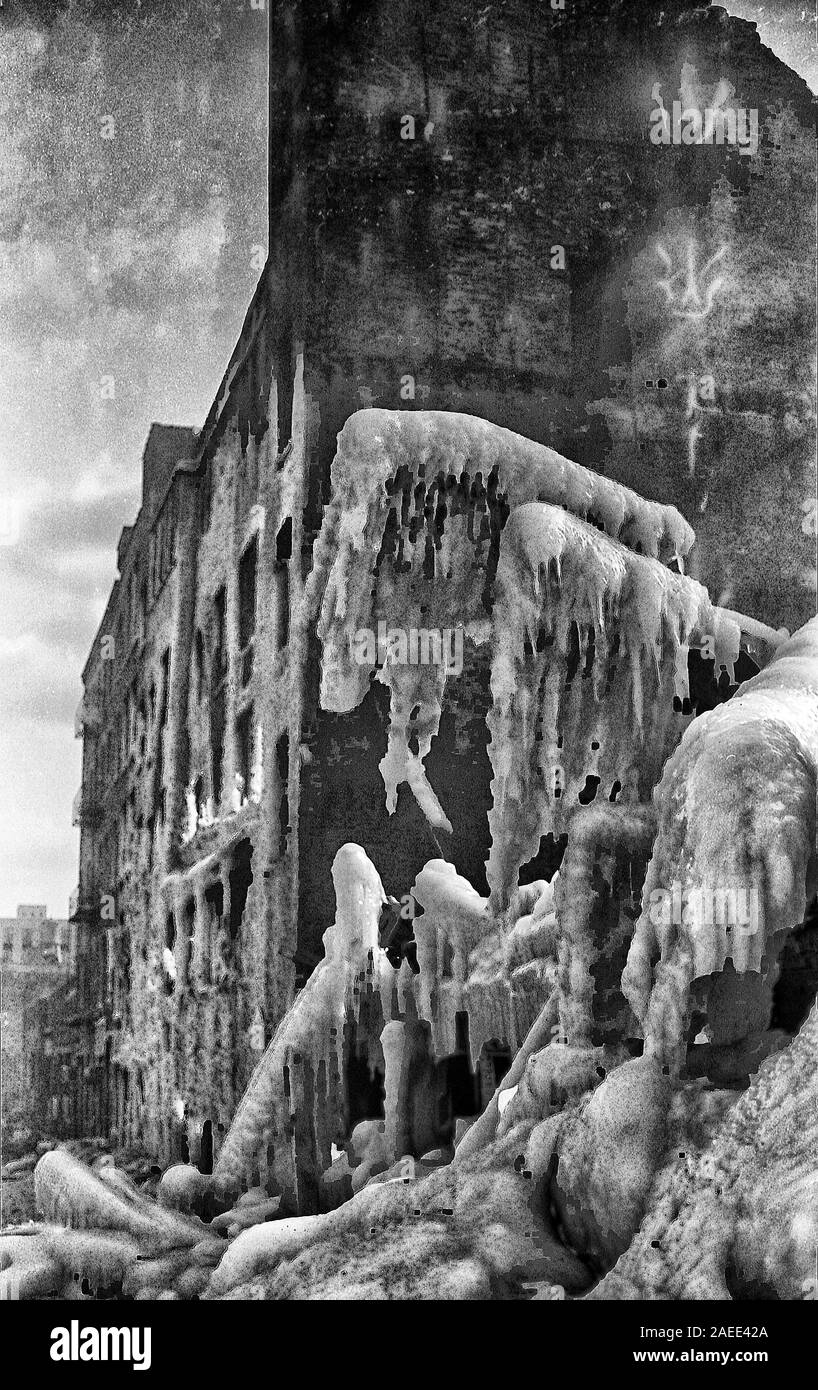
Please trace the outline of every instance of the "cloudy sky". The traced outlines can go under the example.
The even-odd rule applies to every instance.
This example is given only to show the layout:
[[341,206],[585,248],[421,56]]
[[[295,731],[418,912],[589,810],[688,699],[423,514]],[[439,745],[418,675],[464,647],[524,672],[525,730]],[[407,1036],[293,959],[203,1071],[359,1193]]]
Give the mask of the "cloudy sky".
[[[71,803],[80,779],[80,745],[72,736],[82,666],[114,578],[116,537],[138,508],[141,451],[151,421],[200,425],[212,401],[256,281],[259,248],[264,246],[266,17],[262,0],[6,0],[0,9],[0,323],[0,756],[4,776],[0,810],[0,915],[12,915],[18,902],[44,902],[53,915],[64,915],[77,874],[78,832],[71,828]],[[762,38],[816,86],[816,58],[809,6],[784,0],[768,5],[729,0],[730,11],[757,20]]]
[[71,803],[80,779],[80,743],[73,739],[73,716],[81,693],[80,672],[114,577],[116,537],[138,508],[141,451],[151,421],[200,425],[211,403],[257,279],[258,247],[265,244],[266,16],[246,0],[6,0],[0,12],[0,323],[0,752],[4,787],[0,807],[0,915],[11,915],[18,902],[44,902],[53,915],[64,915],[77,874],[78,832],[71,829]]
[[818,93],[818,25],[816,0],[766,0],[765,4],[754,0],[721,0],[723,7],[731,14],[756,23],[762,43],[773,50],[779,57],[802,76],[814,93]]

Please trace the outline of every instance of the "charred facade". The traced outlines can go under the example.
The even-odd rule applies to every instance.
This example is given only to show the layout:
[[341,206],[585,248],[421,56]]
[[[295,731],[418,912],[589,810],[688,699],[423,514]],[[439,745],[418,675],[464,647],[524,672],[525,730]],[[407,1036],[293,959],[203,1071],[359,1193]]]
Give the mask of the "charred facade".
[[[400,1022],[421,1105],[392,1115],[392,1152],[421,1152],[453,1137],[456,1120],[478,1115],[541,1011],[543,995],[564,981],[552,1027],[592,1048],[646,1020],[651,983],[630,964],[636,1013],[618,985],[631,947],[619,900],[634,921],[654,834],[651,795],[692,714],[725,698],[773,649],[684,575],[685,566],[720,591],[718,487],[704,546],[692,547],[701,491],[685,491],[690,428],[685,408],[661,420],[649,409],[665,366],[658,354],[649,380],[629,374],[627,410],[585,411],[623,358],[642,369],[625,282],[633,258],[665,244],[671,185],[696,211],[705,264],[717,221],[704,217],[725,179],[750,206],[757,195],[751,163],[729,148],[657,150],[647,137],[653,83],[674,91],[685,63],[707,84],[717,69],[766,109],[789,104],[786,148],[770,127],[761,136],[768,174],[803,150],[808,92],[761,48],[751,26],[692,4],[582,7],[582,14],[511,2],[464,26],[459,7],[383,3],[272,6],[269,258],[215,402],[201,431],[154,425],[145,448],[142,511],[120,540],[118,578],[84,672],[80,877],[79,1014],[102,1033],[104,1110],[112,1134],[210,1171],[263,1050],[319,969],[338,906],[332,868],[347,843],[361,844],[390,901],[380,936],[398,943],[394,961],[436,983],[403,990],[397,1016],[349,1024],[335,1080],[329,1051],[299,1078],[295,1128],[327,1088],[334,1125],[288,1135],[299,1155],[297,1209],[315,1209],[330,1144],[361,1120],[383,1116],[390,1060],[379,1039],[385,1025]],[[429,930],[440,904],[423,910],[423,870],[440,858],[493,913],[535,919],[537,895],[558,869],[573,824],[563,877],[595,897],[572,907],[554,979],[525,935],[551,940],[545,922],[517,933],[510,968],[470,957],[482,934]],[[361,567],[350,589],[364,630],[387,624],[463,631],[463,661],[440,685],[401,686],[380,660],[344,670],[350,627],[339,633],[326,593],[343,555]],[[595,610],[567,602],[590,582],[574,553],[585,546],[608,577],[596,595],[604,608],[620,580],[658,584],[674,620],[654,632],[658,663],[640,668],[612,613],[595,629]],[[753,412],[731,380],[707,464],[715,475]],[[809,443],[794,385],[771,413],[771,439],[799,427],[792,477],[807,479]],[[594,727],[591,709],[599,684],[612,690],[623,728],[639,708],[640,740],[614,751],[611,714]],[[518,691],[529,684],[546,750],[532,759]],[[598,902],[615,918],[613,959],[597,971]],[[805,618],[807,598],[793,591],[790,610],[749,611],[773,626]],[[236,1163],[263,1173],[268,1157],[261,1131]],[[754,558],[743,557],[731,592],[745,594]],[[649,328],[661,319],[662,291],[640,311]],[[622,105],[621,69],[633,71],[633,99]],[[584,62],[605,24],[605,59]],[[438,585],[449,546],[461,551]],[[636,421],[632,452],[621,440]]]

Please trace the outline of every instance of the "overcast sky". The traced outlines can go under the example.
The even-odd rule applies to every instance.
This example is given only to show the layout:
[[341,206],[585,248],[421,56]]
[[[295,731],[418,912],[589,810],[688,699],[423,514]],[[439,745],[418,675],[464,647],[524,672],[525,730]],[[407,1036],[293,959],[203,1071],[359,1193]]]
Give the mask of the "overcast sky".
[[258,247],[265,245],[266,16],[243,0],[87,0],[68,5],[7,0],[0,13],[0,133],[3,166],[0,184],[0,624],[0,755],[4,782],[0,806],[0,915],[12,915],[18,902],[40,902],[62,917],[77,876],[78,832],[71,828],[71,803],[80,779],[80,743],[73,738],[73,715],[81,694],[80,672],[114,578],[116,537],[139,507],[141,449],[152,421],[201,425],[209,409],[257,279]]
[[766,0],[766,4],[753,0],[723,0],[723,7],[731,14],[755,22],[762,42],[806,80],[814,94],[818,92],[818,43],[816,13],[816,0]]
[[[139,501],[141,452],[151,421],[199,425],[207,414],[257,279],[258,250],[265,245],[266,15],[249,0],[6,0],[0,11],[0,134],[3,164],[0,197],[0,747],[4,783],[0,801],[0,915],[12,915],[19,902],[44,902],[53,916],[64,916],[77,875],[78,832],[71,827],[71,803],[80,780],[80,743],[73,738],[74,712],[81,694],[80,672],[115,576],[115,546],[121,526],[133,520]],[[759,23],[762,38],[816,86],[816,54],[808,7],[783,0],[765,6],[730,0],[729,9]]]

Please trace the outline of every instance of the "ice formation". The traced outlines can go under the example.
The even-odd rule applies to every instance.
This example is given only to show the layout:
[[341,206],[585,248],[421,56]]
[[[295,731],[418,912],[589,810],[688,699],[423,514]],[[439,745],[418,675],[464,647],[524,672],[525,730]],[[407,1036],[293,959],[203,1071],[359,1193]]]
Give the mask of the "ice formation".
[[[35,1199],[46,1224],[23,1227],[21,1233],[0,1233],[0,1291],[4,1296],[30,1298],[58,1295],[69,1298],[110,1296],[119,1292],[126,1296],[138,1296],[141,1289],[159,1297],[175,1279],[187,1274],[190,1287],[198,1283],[198,1294],[207,1282],[210,1270],[223,1253],[224,1242],[216,1237],[205,1223],[159,1206],[112,1165],[93,1170],[62,1148],[43,1154],[35,1169]],[[204,1266],[206,1274],[198,1281],[188,1275],[191,1264]]]
[[413,983],[419,1017],[430,1024],[433,1053],[439,1058],[457,1052],[457,1014],[468,1013],[471,1060],[476,1067],[484,1044],[498,1038],[516,1050],[539,1015],[555,984],[552,946],[556,921],[553,910],[554,886],[545,882],[529,885],[518,897],[505,922],[497,918],[486,900],[447,862],[433,859],[420,872],[410,894],[423,910],[413,921],[419,972]]
[[414,927],[419,973],[419,1014],[432,1025],[432,1044],[437,1055],[443,1056],[456,1050],[454,1036],[454,1015],[466,1007],[465,994],[470,951],[491,928],[492,923],[487,914],[487,903],[462,876],[458,875],[453,865],[441,860],[433,860],[424,867],[413,886],[412,897],[421,907],[423,913],[415,918]]
[[164,1209],[149,1201],[135,1185],[128,1185],[125,1178],[121,1189],[107,1182],[65,1150],[59,1149],[44,1154],[35,1171],[35,1191],[37,1206],[48,1221],[81,1230],[118,1230],[157,1251],[198,1244],[205,1233],[204,1226],[194,1218]]
[[488,903],[444,860],[426,864],[411,891],[421,911],[414,924],[419,974],[394,969],[378,942],[378,924],[384,893],[377,871],[360,848],[349,844],[338,853],[333,869],[337,900],[336,921],[324,937],[326,955],[297,998],[258,1065],[218,1157],[211,1182],[216,1191],[235,1191],[244,1185],[265,1139],[273,1143],[276,1177],[296,1210],[303,1195],[298,1186],[329,1165],[331,1142],[344,1131],[343,1076],[348,1054],[350,1025],[361,1025],[369,1061],[385,1069],[385,1122],[378,1122],[378,1151],[361,1155],[353,1174],[353,1191],[368,1173],[379,1171],[406,1152],[407,1112],[413,1102],[406,1089],[412,1064],[457,1052],[456,1016],[468,1012],[471,1053],[475,1065],[484,1043],[495,1038],[507,1039],[515,1050],[527,1034],[540,1047],[550,1034],[544,1029],[543,998],[548,999],[548,1030],[556,1023],[556,966],[542,945],[551,940],[555,926],[553,885],[537,884],[519,895],[520,918],[507,934],[488,910]]
[[730,1091],[724,1115],[700,1134],[671,1145],[653,1191],[649,1212],[627,1250],[590,1296],[601,1299],[725,1299],[755,1297],[797,1300],[814,1291],[814,1254],[818,1237],[818,1008],[813,1007],[798,1036],[787,1049],[766,1061],[741,1097]]
[[[381,883],[362,851],[347,846],[345,867],[333,871],[340,889],[337,922],[325,938],[326,957],[284,1021],[251,1083],[217,1162],[216,1180],[240,1187],[265,1136],[273,1139],[278,1163],[309,1174],[328,1158],[330,1142],[342,1129],[345,1028],[360,1019],[361,990],[378,1003],[361,1023],[370,1061],[386,1068],[386,1146],[397,1160],[406,1130],[399,1099],[411,1057],[426,1046],[419,1024],[429,1024],[431,1056],[439,1059],[457,1051],[458,1017],[467,1014],[473,1064],[488,1041],[500,1038],[518,1057],[514,1077],[544,1040],[543,1027],[590,1056],[592,1038],[637,1036],[643,1016],[620,980],[638,911],[636,902],[657,821],[648,799],[690,716],[683,714],[688,644],[710,635],[719,667],[732,673],[741,640],[739,622],[715,609],[703,587],[660,561],[680,559],[693,535],[673,510],[648,503],[543,448],[479,420],[453,415],[364,411],[350,419],[339,436],[332,491],[308,587],[307,610],[318,611],[323,654],[321,699],[328,710],[348,711],[363,699],[373,675],[390,686],[390,732],[382,770],[391,811],[401,782],[408,781],[432,825],[449,825],[422,766],[440,721],[447,670],[443,664],[414,664],[392,648],[402,632],[449,630],[459,623],[475,642],[492,644],[490,756],[494,775],[488,901],[442,859],[425,865],[412,890],[418,974],[397,977],[376,942]],[[535,855],[544,836],[569,835],[563,873],[555,883],[516,887],[520,866]],[[479,1122],[465,1152],[475,1150],[499,1119],[510,1081],[492,1101],[492,1121]],[[369,925],[362,935],[350,906],[352,881],[369,905]],[[397,626],[382,642],[386,619]]]
[[704,632],[717,635],[717,661],[731,667],[739,652],[740,632],[736,624],[719,619],[703,586],[633,552],[572,515],[546,504],[530,503],[511,513],[501,541],[494,617],[490,756],[494,773],[489,880],[495,902],[502,909],[517,882],[518,868],[536,854],[542,836],[562,834],[591,778],[592,795],[625,801],[647,800],[669,752],[680,736],[687,719],[674,711],[674,698],[687,695],[686,672],[679,666],[691,640]]
[[[693,982],[721,973],[729,959],[735,971],[772,975],[785,933],[803,921],[809,887],[816,884],[816,800],[818,749],[818,617],[780,646],[770,666],[741,687],[730,702],[696,719],[668,763],[656,794],[659,826],[644,888],[642,913],[636,926],[622,986],[644,1030],[646,1050],[677,1066],[683,1061]],[[684,911],[663,913],[656,899],[675,885]]]
[[573,818],[558,880],[557,897],[559,926],[555,948],[558,964],[560,1035],[577,1048],[590,1046],[594,1033],[612,1040],[625,1038],[631,1034],[630,1013],[621,988],[621,976],[630,944],[639,901],[633,890],[641,885],[655,832],[655,814],[650,806],[630,803],[613,805],[607,800],[578,810]]
[[[34,1182],[47,1225],[0,1241],[4,1283],[48,1295],[79,1279],[95,1289],[121,1283],[127,1296],[240,1297],[259,1282],[267,1297],[468,1297],[581,1296],[601,1277],[592,1297],[722,1296],[753,1280],[791,1298],[814,1227],[815,1011],[791,1047],[765,1063],[742,1099],[712,1083],[739,1050],[744,1082],[763,1053],[783,1044],[767,1027],[778,952],[818,880],[815,849],[818,748],[818,618],[780,646],[773,663],[726,704],[686,726],[688,645],[711,635],[718,665],[731,673],[740,647],[740,620],[713,607],[705,590],[681,571],[693,534],[674,510],[645,500],[542,447],[473,417],[436,413],[363,411],[346,421],[332,471],[333,489],[298,622],[320,615],[323,708],[340,713],[359,705],[375,677],[390,688],[389,742],[381,767],[389,812],[406,782],[434,828],[450,825],[423,766],[439,727],[451,661],[410,659],[402,643],[456,630],[490,649],[491,845],[486,898],[441,857],[425,864],[411,889],[417,970],[393,967],[378,938],[385,888],[362,846],[345,844],[332,864],[337,917],[324,936],[324,954],[261,1057],[208,1178],[181,1164],[166,1172],[155,1204],[114,1168],[93,1172],[60,1150],[41,1158]],[[473,1067],[491,1042],[507,1045],[511,1065],[457,1146],[427,1156],[413,1125],[414,1079],[461,1050],[464,1015]],[[202,912],[208,862],[191,875],[170,875],[163,886],[174,929],[166,954],[166,989],[201,973],[201,943],[185,927],[185,895],[193,881],[196,913]],[[384,1114],[350,1128],[345,1075],[352,1048],[384,1073]],[[707,916],[709,890],[754,895],[753,931]],[[560,869],[551,882],[518,883],[545,838],[567,838]],[[266,1147],[281,1197],[269,1195],[254,1172]],[[755,1160],[781,1184],[774,1196],[748,1172]],[[175,1209],[197,1210],[242,1194],[208,1221]],[[775,1222],[788,1232],[778,1256],[765,1254]],[[694,1011],[704,1020],[704,1042],[690,1044]],[[686,914],[675,920],[676,889]]]
[[[656,1061],[646,1057],[625,1062],[606,1076],[582,1083],[564,1107],[544,1116],[539,1104],[501,1136],[465,1156],[462,1145],[454,1163],[421,1180],[368,1186],[334,1213],[291,1221],[239,1237],[213,1275],[206,1297],[248,1298],[251,1287],[268,1299],[561,1297],[624,1298],[745,1298],[760,1287],[765,1297],[798,1298],[809,1283],[815,1239],[816,1049],[818,1014],[814,1009],[791,1048],[767,1062],[744,1094],[678,1090]],[[579,1049],[549,1047],[568,1056]]]
[[493,587],[503,526],[517,507],[537,499],[591,521],[624,546],[664,561],[682,561],[693,542],[693,532],[675,509],[644,500],[630,490],[585,469],[553,451],[475,417],[443,412],[392,412],[369,410],[352,415],[341,431],[332,470],[332,497],[316,547],[314,568],[308,582],[307,611],[320,611],[318,630],[323,646],[321,702],[328,711],[347,712],[363,700],[373,674],[390,688],[390,723],[387,753],[382,765],[389,810],[395,808],[398,785],[408,782],[433,826],[449,826],[426,777],[422,763],[438,730],[447,671],[445,661],[408,661],[397,647],[402,639],[431,643],[433,635],[456,632],[478,643],[489,637]]
[[0,1234],[0,1297],[4,1300],[32,1299],[53,1293],[61,1287],[63,1280],[62,1267],[49,1251],[47,1244],[40,1229],[34,1226],[24,1231]]
[[[543,884],[529,914],[506,941],[485,900],[446,861],[431,861],[419,874],[411,895],[423,912],[414,919],[419,973],[414,977],[406,966],[397,972],[378,943],[379,916],[385,897],[378,873],[359,846],[347,845],[339,851],[332,869],[337,901],[336,921],[324,936],[325,956],[294,1003],[260,1061],[219,1154],[212,1181],[218,1191],[239,1189],[245,1182],[266,1135],[274,1145],[276,1176],[298,1207],[297,1184],[311,1168],[314,1173],[330,1163],[330,1142],[344,1130],[343,1076],[347,1055],[349,1025],[361,1023],[367,1042],[367,1057],[386,1070],[386,1111],[392,1159],[402,1156],[394,1136],[403,1131],[398,1096],[408,1103],[403,1079],[412,1049],[425,1053],[429,1048],[418,1022],[430,1024],[431,1055],[441,1057],[456,1051],[456,1014],[469,1013],[472,1056],[476,1064],[484,1041],[507,1037],[515,1048],[542,1011],[543,994],[553,990],[555,972],[531,946],[549,915],[553,921],[553,887]],[[500,957],[477,955],[493,940],[499,945]]]
[[495,1138],[501,1119],[509,1113],[517,1099],[527,1069],[532,1058],[539,1052],[549,1047],[558,1015],[558,996],[555,988],[547,998],[524,1040],[517,1050],[510,1068],[485,1110],[467,1132],[456,1149],[453,1161],[454,1165],[462,1164],[471,1158]]
[[[679,1084],[651,1057],[626,1061],[606,1075],[595,1050],[552,1045],[545,1029],[513,1083],[506,1079],[502,1131],[468,1149],[465,1139],[452,1162],[427,1176],[371,1182],[334,1212],[266,1222],[219,1239],[214,1220],[198,1242],[162,1248],[146,1230],[34,1226],[0,1236],[0,1285],[12,1297],[93,1297],[120,1286],[123,1297],[312,1299],[661,1298],[731,1299],[758,1296],[798,1300],[811,1286],[816,1226],[816,1151],[818,1012],[814,1007],[792,1046],[765,1063],[744,1094]],[[59,1170],[65,1195],[89,1218],[122,1217],[129,1204],[112,1205],[70,1165],[47,1154],[47,1189]],[[143,1195],[140,1206],[166,1217]],[[554,1081],[562,1083],[563,1097],[555,1099]]]
[[[335,922],[324,934],[324,957],[286,1015],[255,1070],[218,1157],[212,1178],[217,1189],[241,1190],[266,1132],[272,1135],[283,1187],[292,1189],[294,1171],[301,1171],[314,1134],[318,1150],[314,1160],[325,1168],[330,1163],[330,1145],[342,1123],[343,1083],[347,1021],[358,1022],[365,999],[373,1006],[380,1021],[372,1031],[376,1042],[384,1019],[390,1018],[396,973],[378,942],[379,916],[386,898],[379,876],[360,846],[349,844],[338,850],[332,869],[337,907]],[[306,1126],[306,1134],[297,1132],[297,1124]],[[297,1117],[296,1127],[290,1126],[291,1116]]]

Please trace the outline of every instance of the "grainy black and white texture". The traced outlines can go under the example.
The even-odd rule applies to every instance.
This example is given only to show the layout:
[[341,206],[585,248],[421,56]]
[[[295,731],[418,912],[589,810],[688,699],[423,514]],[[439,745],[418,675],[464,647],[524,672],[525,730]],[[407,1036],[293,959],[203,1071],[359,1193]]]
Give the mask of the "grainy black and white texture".
[[[11,607],[2,672],[5,730],[20,791],[5,801],[2,1292],[21,1299],[797,1300],[816,1297],[818,1246],[818,620],[816,610],[814,56],[802,7],[707,6],[689,1],[179,0],[2,7],[9,177],[3,213],[8,391],[0,553]],[[73,733],[82,741],[77,844],[68,837]],[[65,921],[16,902],[64,893],[69,870],[76,884]]]

